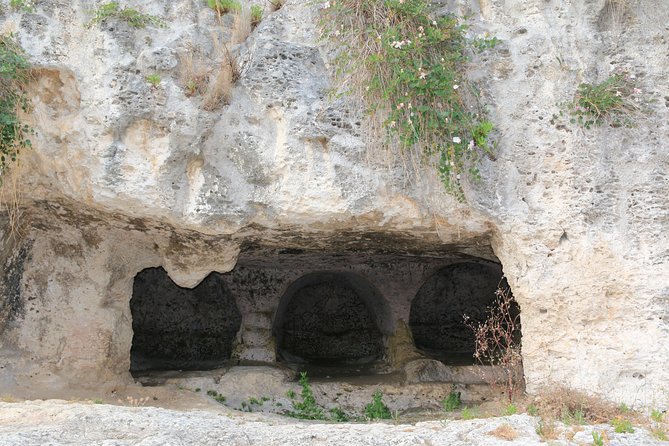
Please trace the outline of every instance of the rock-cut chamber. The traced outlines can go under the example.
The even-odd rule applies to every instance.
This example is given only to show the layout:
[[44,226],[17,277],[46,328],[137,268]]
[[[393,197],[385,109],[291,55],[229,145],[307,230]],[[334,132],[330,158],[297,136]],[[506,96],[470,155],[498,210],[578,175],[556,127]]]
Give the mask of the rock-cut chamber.
[[[449,364],[458,365],[472,364],[475,345],[473,330],[465,324],[464,317],[468,317],[471,324],[476,325],[485,321],[491,311],[496,311],[495,292],[500,287],[506,287],[501,268],[497,263],[461,262],[443,267],[430,276],[419,289],[411,305],[409,323],[416,347],[426,355]],[[512,310],[516,316],[520,309],[514,304]],[[520,338],[520,332],[515,337]]]
[[274,330],[277,341],[277,356],[279,360],[287,362],[297,362],[328,365],[366,364],[382,360],[385,354],[385,338],[383,325],[389,323],[385,302],[378,292],[363,278],[355,274],[340,272],[316,272],[305,275],[293,283],[284,295],[278,311]]
[[241,323],[241,315],[234,298],[219,275],[214,273],[205,278],[199,285],[192,289],[183,288],[176,285],[163,268],[149,268],[140,272],[135,278],[130,306],[132,317],[133,336],[131,352],[131,372],[146,370],[185,370],[213,368],[222,364],[230,358],[235,337]]

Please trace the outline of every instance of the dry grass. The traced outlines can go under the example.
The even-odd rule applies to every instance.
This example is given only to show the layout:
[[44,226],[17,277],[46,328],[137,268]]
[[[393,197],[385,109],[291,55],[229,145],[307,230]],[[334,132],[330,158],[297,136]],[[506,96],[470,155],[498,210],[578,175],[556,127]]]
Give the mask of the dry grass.
[[623,23],[626,14],[629,8],[630,0],[607,0],[606,5],[607,11],[613,25],[619,28]]
[[205,93],[211,70],[205,64],[202,57],[199,56],[196,50],[188,48],[185,52],[179,54],[179,80],[185,91],[187,97]]
[[234,45],[244,42],[248,38],[252,31],[252,22],[250,9],[244,7],[241,12],[234,14],[231,32],[230,43]]
[[214,110],[222,104],[229,104],[234,83],[234,75],[232,70],[230,61],[225,60],[221,63],[220,70],[213,74],[213,77],[208,84],[203,96],[203,109],[210,111]]
[[285,4],[287,0],[268,0],[268,1],[270,5],[270,9],[272,12],[277,11],[282,8]]
[[22,164],[17,160],[8,164],[8,168],[2,175],[0,187],[0,211],[7,212],[8,222],[8,229],[11,238],[15,240],[21,239],[25,234],[24,227],[22,203],[22,192],[20,182],[23,172]]
[[577,424],[569,421],[580,421],[591,424],[607,423],[611,420],[620,416],[624,416],[629,419],[635,419],[640,415],[630,411],[623,414],[620,408],[612,403],[604,401],[600,398],[587,395],[581,392],[569,389],[559,386],[553,386],[551,389],[543,392],[533,400],[533,404],[537,407],[539,415],[543,418],[564,421],[568,424]]
[[511,425],[507,424],[503,424],[491,431],[487,434],[497,438],[509,441],[513,441],[518,437],[518,433]]
[[548,419],[541,419],[538,424],[536,431],[539,436],[545,441],[558,439],[559,433],[555,421]]

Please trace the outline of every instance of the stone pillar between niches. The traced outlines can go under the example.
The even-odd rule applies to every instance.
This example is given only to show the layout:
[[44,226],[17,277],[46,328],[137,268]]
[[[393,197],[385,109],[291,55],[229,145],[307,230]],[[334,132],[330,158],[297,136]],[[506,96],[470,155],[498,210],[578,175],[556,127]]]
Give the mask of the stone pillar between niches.
[[276,362],[276,351],[274,339],[272,335],[272,312],[252,312],[243,315],[242,322],[233,350],[232,359],[244,361]]
[[395,369],[401,368],[410,361],[425,357],[416,348],[410,328],[405,320],[398,320],[395,325],[396,329],[387,339],[388,364]]

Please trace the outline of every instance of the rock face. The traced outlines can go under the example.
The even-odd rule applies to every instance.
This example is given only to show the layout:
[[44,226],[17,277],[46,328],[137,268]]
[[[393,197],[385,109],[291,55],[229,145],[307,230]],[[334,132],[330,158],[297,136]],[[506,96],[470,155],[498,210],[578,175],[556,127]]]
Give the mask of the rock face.
[[[241,76],[231,91],[229,104],[209,103],[234,25],[231,15],[220,18],[200,2],[152,0],[123,3],[162,18],[166,27],[137,29],[116,18],[90,26],[91,4],[85,1],[37,3],[33,13],[6,13],[1,29],[15,32],[37,68],[32,93],[35,148],[23,155],[19,190],[23,191],[23,230],[17,238],[6,222],[0,252],[5,265],[0,313],[0,384],[6,387],[96,385],[128,382],[134,318],[130,306],[135,276],[146,268],[163,267],[177,286],[194,287],[213,271],[232,274],[229,284],[242,316],[235,347],[238,359],[275,361],[275,317],[286,309],[280,297],[301,275],[321,271],[352,271],[375,284],[387,308],[370,316],[383,336],[384,358],[397,365],[419,357],[408,330],[411,302],[420,286],[438,269],[462,261],[478,263],[499,261],[521,309],[525,379],[530,392],[555,381],[628,404],[662,406],[669,392],[669,216],[666,138],[669,134],[668,7],[663,0],[570,2],[535,0],[446,2],[445,7],[475,16],[473,29],[495,34],[504,43],[478,57],[471,68],[498,131],[496,160],[483,163],[481,182],[466,185],[467,205],[448,197],[430,169],[406,170],[401,160],[368,151],[360,113],[330,98],[330,54],[318,38],[318,5],[295,1],[266,16],[249,37],[229,47],[241,65]],[[571,98],[579,82],[603,81],[616,68],[635,76],[642,95],[655,100],[634,118],[635,127],[583,129],[550,123],[559,103]],[[157,86],[146,81],[149,74],[161,77]],[[364,299],[354,305],[376,308]]]

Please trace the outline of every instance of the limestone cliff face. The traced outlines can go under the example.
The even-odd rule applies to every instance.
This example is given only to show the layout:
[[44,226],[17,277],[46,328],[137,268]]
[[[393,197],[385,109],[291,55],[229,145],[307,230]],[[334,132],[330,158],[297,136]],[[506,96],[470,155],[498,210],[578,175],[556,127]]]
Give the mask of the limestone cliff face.
[[[529,391],[554,381],[616,400],[649,405],[666,403],[669,379],[669,202],[667,139],[669,135],[669,38],[669,6],[662,0],[565,2],[556,0],[493,0],[444,2],[444,7],[475,16],[474,30],[491,32],[504,43],[474,62],[471,75],[481,86],[498,134],[497,160],[484,163],[482,182],[466,185],[467,205],[447,195],[429,168],[408,174],[401,161],[369,153],[359,113],[330,98],[330,70],[326,51],[318,37],[318,5],[290,0],[283,9],[268,15],[246,40],[231,48],[241,63],[241,77],[234,87],[229,104],[205,108],[202,94],[191,95],[188,76],[201,71],[202,90],[208,88],[207,74],[220,70],[233,18],[219,18],[199,0],[127,1],[127,5],[163,18],[166,27],[135,29],[117,19],[89,27],[93,1],[36,1],[34,13],[7,13],[1,29],[14,32],[38,68],[33,92],[35,145],[23,158],[24,200],[28,224],[21,250],[5,235],[7,266],[21,260],[22,278],[6,279],[6,289],[20,287],[22,296],[7,314],[0,352],[14,362],[1,379],[12,384],[34,379],[77,382],[105,369],[109,380],[127,375],[131,331],[128,305],[134,275],[144,268],[162,265],[181,286],[194,286],[212,271],[230,271],[244,245],[255,244],[281,247],[428,252],[452,249],[489,258],[491,243],[522,309],[524,368]],[[616,68],[634,74],[644,95],[655,100],[635,119],[636,127],[583,129],[550,123],[559,102],[571,99],[578,83],[604,80]],[[148,75],[160,75],[158,86],[145,81]]]

